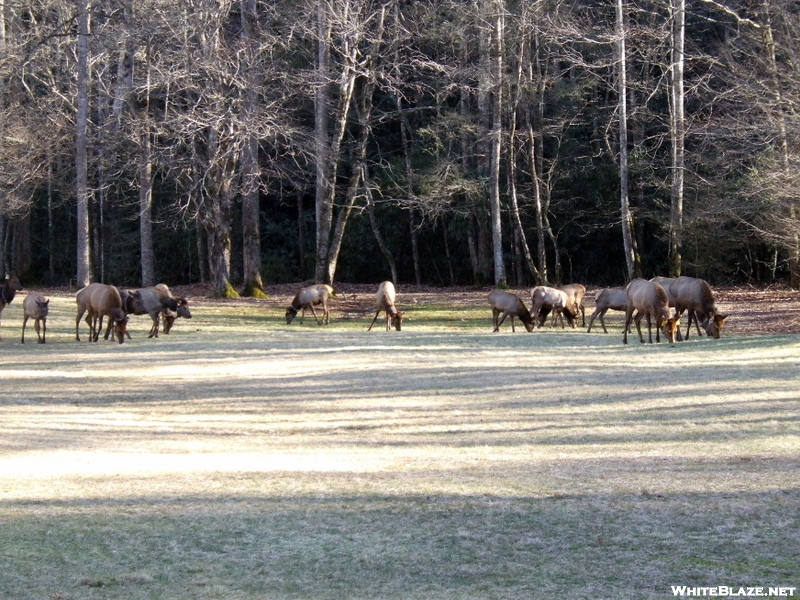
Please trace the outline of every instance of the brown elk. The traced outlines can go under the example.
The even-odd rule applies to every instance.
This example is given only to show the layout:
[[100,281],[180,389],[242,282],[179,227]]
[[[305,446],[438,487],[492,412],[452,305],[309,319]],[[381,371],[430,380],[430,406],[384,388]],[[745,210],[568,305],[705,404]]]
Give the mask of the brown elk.
[[[23,302],[23,311],[24,315],[22,328],[21,343],[24,343],[24,338],[27,321],[31,318],[34,319],[34,325],[38,340],[38,343],[46,343],[46,322],[49,309],[49,302],[51,301],[40,294],[29,294]],[[41,335],[40,332],[40,323],[41,325]]]
[[585,286],[577,283],[562,285],[558,289],[565,292],[573,306],[575,307],[577,317],[577,311],[580,311],[582,327],[586,327],[585,316],[585,308],[583,302],[586,292]]
[[389,281],[384,281],[379,286],[376,295],[376,313],[374,318],[368,329],[369,332],[375,323],[381,311],[385,311],[386,321],[386,331],[390,331],[392,326],[398,331],[401,331],[402,320],[404,312],[398,311],[395,305],[396,292],[393,283]]
[[666,293],[660,285],[654,282],[637,278],[630,282],[626,289],[627,297],[626,318],[623,343],[627,344],[627,334],[636,310],[635,322],[641,343],[645,343],[641,330],[641,319],[646,316],[648,327],[649,343],[652,343],[651,317],[656,323],[656,341],[659,342],[659,331],[663,331],[664,335],[669,343],[674,343],[677,326],[677,319],[671,316]]
[[0,288],[0,316],[6,305],[12,302],[15,296],[18,291],[23,291],[23,288],[16,274],[10,273],[11,274],[6,274],[4,284]]
[[[511,317],[512,332],[515,332],[514,321],[514,317],[518,317],[525,327],[528,332],[532,331],[534,327],[533,319],[531,313],[527,308],[522,300],[517,295],[501,290],[496,289],[489,292],[488,299],[491,306],[493,317],[494,332],[499,332],[499,327],[507,317]],[[502,312],[502,318],[499,317]]]
[[108,316],[109,320],[104,339],[108,339],[109,335],[112,330],[119,343],[122,344],[127,330],[128,317],[123,308],[123,302],[119,291],[115,286],[98,283],[91,283],[76,293],[77,312],[76,323],[76,340],[80,342],[79,331],[79,324],[84,313],[88,311],[85,321],[90,327],[90,341],[98,341],[100,331],[102,328],[104,316]]
[[[168,304],[162,311],[161,316],[163,319],[163,332],[168,335],[177,317],[181,317],[191,319],[192,317],[186,298],[182,297],[175,297],[165,283],[159,283],[154,286],[162,299],[162,303]],[[177,304],[176,308],[171,308],[172,303],[169,299],[175,300]]]
[[192,318],[188,306],[188,302],[183,298],[174,298],[165,283],[154,286],[132,291],[130,293],[131,300],[126,305],[134,315],[148,314],[151,318],[152,324],[148,336],[150,338],[158,336],[162,314],[166,311],[174,311],[180,316],[187,318]]
[[[291,305],[287,307],[285,315],[287,324],[290,324],[299,312],[302,311],[300,321],[301,325],[304,319],[305,311],[309,308],[319,325],[328,324],[330,316],[328,301],[330,296],[336,297],[334,290],[330,285],[324,284],[318,284],[302,288],[297,294],[292,301]],[[323,316],[322,320],[319,319],[313,306],[322,304]]]
[[608,310],[613,310],[625,312],[627,307],[627,292],[625,288],[605,288],[598,293],[595,300],[596,306],[594,313],[591,315],[587,332],[590,333],[595,318],[599,317],[604,333],[608,333],[603,318]]
[[541,327],[545,322],[548,315],[552,310],[553,314],[551,326],[555,326],[556,320],[561,317],[561,324],[564,329],[563,316],[566,316],[567,320],[571,327],[575,328],[575,320],[577,313],[577,309],[573,304],[568,294],[562,290],[546,286],[536,286],[531,290],[532,304],[531,314],[535,317],[537,327]]
[[684,276],[680,276],[671,283],[670,290],[675,299],[676,316],[679,319],[684,310],[688,312],[688,320],[686,334],[687,341],[693,319],[699,335],[701,335],[699,326],[703,327],[708,335],[719,340],[724,321],[728,315],[719,314],[716,308],[712,290],[708,283],[702,279]]

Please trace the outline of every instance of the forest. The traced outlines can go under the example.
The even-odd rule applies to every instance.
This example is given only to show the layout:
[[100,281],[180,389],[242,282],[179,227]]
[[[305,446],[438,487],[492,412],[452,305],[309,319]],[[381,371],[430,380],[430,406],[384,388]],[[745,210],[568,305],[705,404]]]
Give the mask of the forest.
[[636,276],[693,274],[715,284],[800,284],[800,2],[783,0],[0,0],[0,260],[27,285],[81,286],[91,281],[128,285],[211,283],[216,296],[261,295],[266,284],[298,281],[371,283],[386,280],[422,285],[512,285],[577,282],[617,286]]

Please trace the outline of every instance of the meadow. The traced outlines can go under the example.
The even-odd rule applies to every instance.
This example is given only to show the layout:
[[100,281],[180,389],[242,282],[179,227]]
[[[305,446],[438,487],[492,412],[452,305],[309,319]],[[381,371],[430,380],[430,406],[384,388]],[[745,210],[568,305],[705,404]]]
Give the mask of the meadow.
[[286,326],[279,302],[193,300],[193,320],[178,320],[171,335],[148,341],[149,318],[135,317],[130,341],[115,343],[75,341],[74,298],[65,294],[52,297],[47,345],[38,345],[31,325],[20,345],[21,307],[15,302],[2,313],[0,428],[0,599],[242,599],[421,599],[656,599],[676,597],[671,586],[800,586],[800,337],[793,335],[731,335],[718,340],[694,337],[683,344],[622,345],[620,313],[608,316],[609,334],[561,329],[491,333],[488,305],[449,307],[429,303],[410,311],[403,332],[365,331],[372,315],[333,313],[330,327],[318,327],[311,318]]

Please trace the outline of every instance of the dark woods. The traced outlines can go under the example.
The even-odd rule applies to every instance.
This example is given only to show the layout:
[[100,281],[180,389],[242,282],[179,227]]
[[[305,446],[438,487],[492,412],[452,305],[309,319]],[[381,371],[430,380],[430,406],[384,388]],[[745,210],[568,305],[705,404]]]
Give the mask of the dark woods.
[[524,285],[578,281],[616,286],[637,276],[694,274],[715,283],[784,281],[800,286],[800,121],[796,108],[800,76],[790,60],[800,52],[799,3],[787,0],[556,2],[405,0],[163,2],[37,0],[5,4],[0,20],[0,260],[25,282],[80,286],[88,280],[135,286],[211,282],[217,294],[254,293],[266,283],[300,280]]

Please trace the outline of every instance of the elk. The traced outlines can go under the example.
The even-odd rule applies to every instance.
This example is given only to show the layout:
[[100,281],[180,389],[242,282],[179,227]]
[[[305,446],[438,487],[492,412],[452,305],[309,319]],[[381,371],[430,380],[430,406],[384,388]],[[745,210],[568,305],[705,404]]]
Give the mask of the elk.
[[[287,307],[285,315],[287,324],[290,324],[299,312],[302,311],[300,321],[301,325],[304,319],[305,311],[310,309],[316,320],[318,325],[329,324],[329,314],[328,300],[330,296],[335,296],[334,290],[330,285],[324,284],[318,284],[302,288],[297,294],[292,301],[291,305]],[[323,312],[323,317],[320,321],[313,306],[322,304]]]
[[594,319],[599,316],[604,333],[608,333],[607,332],[603,317],[609,309],[626,312],[627,304],[627,293],[625,288],[604,288],[598,294],[595,301],[596,305],[595,312],[591,315],[587,332],[590,334]]
[[183,298],[177,298],[173,297],[167,286],[163,284],[129,292],[134,300],[132,314],[140,315],[147,314],[151,317],[152,325],[148,335],[149,338],[158,337],[161,315],[166,310],[173,311],[185,318],[192,318],[188,306],[188,302]]
[[389,281],[384,281],[379,286],[376,295],[376,313],[368,329],[369,332],[375,323],[381,311],[385,311],[386,321],[386,331],[390,331],[392,326],[398,331],[401,331],[402,320],[404,312],[398,311],[395,305],[396,292],[393,283]]
[[[170,305],[163,309],[161,316],[164,322],[163,327],[164,334],[169,334],[169,333],[177,317],[181,317],[191,319],[192,316],[188,306],[188,301],[183,297],[175,297],[165,283],[160,283],[153,287],[158,291],[163,303],[166,302]],[[171,310],[171,301],[162,299],[174,299],[177,303],[177,308]]]
[[[46,322],[49,309],[49,302],[51,301],[40,294],[29,294],[23,302],[23,323],[22,328],[21,343],[25,343],[24,337],[27,321],[32,318],[34,321],[34,325],[38,340],[38,343],[42,344],[46,343]],[[41,325],[41,335],[40,332],[40,323]]]
[[[514,321],[515,316],[520,319],[528,332],[532,331],[534,327],[532,315],[518,295],[496,289],[489,292],[488,299],[492,310],[493,318],[494,332],[499,332],[499,327],[507,317],[511,317],[512,332],[515,332]],[[502,318],[499,317],[502,312]]]
[[537,327],[541,327],[552,309],[553,315],[551,326],[555,326],[556,319],[561,318],[562,329],[564,328],[563,319],[563,315],[566,315],[567,320],[571,327],[575,328],[575,318],[577,314],[577,310],[570,299],[569,295],[562,290],[546,286],[536,286],[531,290],[532,304],[531,314],[535,316]]
[[[645,343],[641,330],[641,319],[647,316],[649,343],[652,343],[651,317],[656,322],[656,341],[659,342],[659,330],[663,331],[664,335],[669,343],[674,343],[678,320],[670,315],[667,295],[663,288],[657,283],[638,278],[631,281],[626,288],[627,297],[626,318],[623,343],[627,345],[627,336],[631,321],[635,320],[641,343]],[[634,310],[636,315],[634,320]]]
[[23,291],[23,288],[16,274],[10,273],[11,274],[6,274],[4,283],[2,287],[0,287],[0,316],[6,305],[12,302],[15,296],[18,291]]
[[573,307],[575,307],[577,317],[577,311],[580,311],[582,322],[582,327],[586,327],[585,316],[585,308],[583,303],[583,299],[586,293],[586,289],[583,285],[576,283],[561,285],[558,289],[566,293]]
[[670,285],[670,291],[675,299],[676,316],[678,320],[685,309],[689,313],[686,334],[687,341],[693,319],[699,335],[701,335],[699,327],[701,324],[707,335],[719,340],[724,321],[728,315],[719,314],[716,308],[712,290],[708,283],[702,279],[684,276],[679,276]]
[[127,328],[128,317],[123,308],[123,302],[119,291],[115,286],[98,283],[91,283],[76,293],[76,300],[78,312],[76,319],[76,340],[80,342],[79,331],[79,324],[84,313],[88,311],[85,321],[90,326],[90,341],[98,341],[99,333],[102,328],[104,316],[108,316],[109,320],[104,339],[108,339],[112,329],[120,344],[123,343]]

